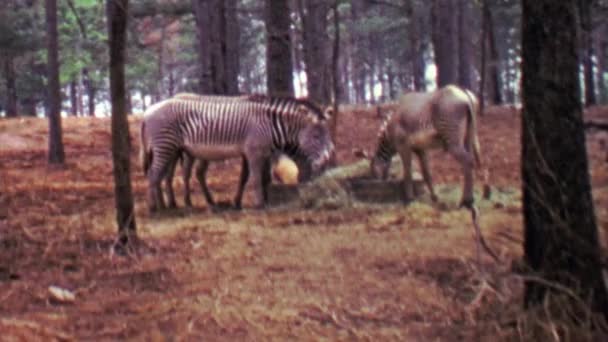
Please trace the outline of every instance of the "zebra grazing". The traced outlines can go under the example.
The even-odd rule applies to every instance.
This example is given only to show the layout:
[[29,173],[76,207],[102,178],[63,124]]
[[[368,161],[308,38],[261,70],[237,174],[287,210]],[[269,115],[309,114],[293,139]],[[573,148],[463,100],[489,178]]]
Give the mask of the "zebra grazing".
[[[251,95],[244,101],[201,101],[185,99],[169,99],[153,105],[146,111],[141,127],[142,150],[141,155],[143,168],[148,177],[149,184],[148,197],[151,212],[164,208],[165,204],[160,189],[160,183],[172,169],[176,161],[184,152],[195,158],[210,161],[243,156],[248,176],[241,178],[243,188],[248,180],[250,171],[254,192],[253,201],[256,208],[264,206],[263,170],[268,164],[272,153],[279,150],[296,151],[310,162],[313,172],[318,172],[326,164],[334,148],[327,126],[328,113],[322,111],[316,106],[305,100],[271,97],[260,95]],[[236,203],[239,208],[242,194],[237,194]]]
[[[309,162],[292,149],[291,151],[282,151],[273,153],[271,160],[265,164],[262,179],[264,200],[268,200],[268,195],[266,190],[271,181],[271,168],[272,162],[277,162],[286,152],[296,162],[300,173],[299,181],[305,181],[312,177]],[[193,93],[178,93],[172,98],[177,99],[219,103],[252,100],[252,95],[226,96],[222,95],[201,95]],[[182,174],[184,186],[184,202],[187,207],[192,207],[191,197],[190,180],[194,164],[196,160],[188,152],[183,151],[180,157],[182,164]],[[208,169],[210,161],[199,158],[196,170],[196,176],[206,201],[209,206],[213,208],[216,204],[206,182],[206,173]],[[173,187],[173,179],[177,162],[177,159],[170,167],[165,178],[168,201],[168,207],[173,208],[177,207]],[[249,175],[249,172],[245,157],[243,157],[239,185],[234,202],[237,208],[240,208],[245,184]],[[261,95],[253,95],[253,100],[256,97]]]
[[383,123],[379,132],[379,141],[376,152],[371,161],[371,167],[372,175],[377,178],[387,178],[392,156],[398,153],[402,159],[404,176],[403,189],[405,202],[413,199],[413,190],[411,168],[412,151],[417,156],[422,170],[423,177],[431,195],[432,200],[436,202],[437,198],[434,190],[425,150],[442,147],[456,159],[462,167],[464,178],[463,192],[460,204],[471,209],[474,201],[473,194],[473,166],[481,167],[480,148],[477,135],[476,122],[476,114],[478,110],[477,98],[469,91],[453,85],[449,85],[433,92],[427,93],[414,92],[405,94],[400,98],[396,112],[388,116]]
[[[182,92],[173,96],[174,99],[222,103],[236,101],[246,101],[250,99],[251,95],[228,96],[220,95],[201,95],[193,93]],[[192,206],[191,198],[190,179],[195,160],[191,155],[184,151],[179,158],[182,162],[182,177],[184,185],[184,204],[188,207]],[[206,201],[209,206],[214,207],[215,202],[209,190],[206,180],[206,174],[209,164],[209,160],[200,159],[196,171],[196,175]],[[177,162],[177,159],[169,168],[165,180],[168,199],[168,207],[173,208],[177,207],[173,188],[173,179]],[[237,208],[240,204],[244,190],[245,179],[248,175],[248,171],[246,168],[246,161],[243,156],[241,178],[235,201]]]

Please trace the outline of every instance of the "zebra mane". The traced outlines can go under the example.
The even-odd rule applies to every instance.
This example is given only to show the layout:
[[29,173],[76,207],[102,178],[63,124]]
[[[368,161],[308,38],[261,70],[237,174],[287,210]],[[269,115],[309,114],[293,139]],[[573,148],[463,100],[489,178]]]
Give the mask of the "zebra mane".
[[298,105],[304,106],[315,115],[318,120],[324,120],[325,118],[324,114],[317,104],[310,100],[305,98],[297,98],[289,96],[274,96],[262,94],[253,94],[248,97],[249,101],[260,103],[267,103],[271,104],[284,103],[290,103]]

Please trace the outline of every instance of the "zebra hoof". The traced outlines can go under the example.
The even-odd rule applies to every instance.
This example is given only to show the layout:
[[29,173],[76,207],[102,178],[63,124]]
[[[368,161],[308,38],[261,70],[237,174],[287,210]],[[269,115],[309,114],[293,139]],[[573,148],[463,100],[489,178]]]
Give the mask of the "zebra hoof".
[[473,209],[474,201],[474,199],[472,198],[463,198],[460,203],[459,207],[462,208]]

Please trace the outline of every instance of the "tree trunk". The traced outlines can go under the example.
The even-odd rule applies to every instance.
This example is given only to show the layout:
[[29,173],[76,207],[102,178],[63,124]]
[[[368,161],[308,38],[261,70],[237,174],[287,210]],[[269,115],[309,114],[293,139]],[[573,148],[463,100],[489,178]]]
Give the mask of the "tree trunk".
[[[608,317],[608,299],[602,275],[598,238],[589,176],[580,98],[578,52],[576,30],[576,0],[523,0],[522,45],[522,80],[523,92],[522,145],[523,208],[525,231],[524,249],[526,262],[533,275],[545,281],[525,280],[525,303],[527,308],[544,305],[560,295],[573,305],[575,301],[559,288],[564,287],[573,292],[596,312]],[[560,309],[575,314],[580,308],[580,301],[576,310]]]
[[500,61],[496,44],[496,37],[494,31],[494,24],[492,14],[490,7],[486,5],[484,8],[484,14],[487,32],[486,33],[487,43],[489,48],[490,58],[489,68],[490,78],[490,97],[495,105],[499,105],[503,103],[501,92],[499,61]]
[[481,51],[480,66],[479,71],[480,69],[479,97],[479,112],[480,116],[484,116],[485,104],[485,98],[486,100],[485,91],[486,87],[487,53],[487,43],[486,45],[488,31],[487,27],[488,25],[487,18],[485,14],[488,0],[482,0],[481,7],[482,5],[480,44]]
[[113,168],[115,191],[115,204],[117,212],[116,216],[118,228],[119,242],[124,245],[136,237],[136,225],[134,213],[134,207],[130,176],[130,162],[129,129],[126,108],[125,64],[128,8],[128,0],[107,0],[106,4],[109,40],[110,44],[110,91],[112,106],[112,120],[111,124],[112,134],[112,146]]
[[340,55],[339,51],[340,43],[340,20],[338,7],[339,5],[338,0],[334,0],[332,7],[333,17],[333,23],[334,35],[332,57],[332,82],[333,104],[333,115],[331,123],[331,134],[335,142],[337,133],[339,103],[341,95],[341,88],[339,74],[339,65]]
[[95,116],[95,97],[96,91],[88,71],[88,68],[83,68],[82,71],[83,83],[85,90],[87,94],[88,106],[88,115],[92,117]]
[[77,115],[78,117],[78,99],[77,84],[76,80],[72,80],[70,83],[70,105],[71,115],[76,117]]
[[203,94],[209,94],[212,92],[211,61],[211,52],[210,54],[211,44],[210,29],[211,25],[210,20],[210,4],[208,0],[192,0],[192,4],[197,30],[199,64],[199,92]]
[[229,94],[234,95],[239,93],[238,78],[240,69],[239,50],[239,42],[240,36],[237,12],[238,0],[227,0],[225,6],[225,19],[226,31],[225,42],[226,50],[225,48],[226,84],[226,93]]
[[425,69],[424,50],[422,34],[422,17],[420,9],[416,1],[409,1],[408,16],[410,18],[409,25],[409,37],[411,48],[411,65],[413,77],[414,90],[419,91],[426,91]]
[[293,96],[294,92],[293,85],[293,68],[291,54],[290,15],[289,0],[266,0],[265,3],[266,16],[265,21],[267,40],[267,54],[266,58],[267,72],[267,85],[268,93],[274,95],[284,95]]
[[434,0],[432,4],[432,17],[433,25],[432,32],[435,55],[435,62],[437,69],[437,86],[442,87],[449,84],[456,84],[458,81],[458,67],[457,58],[453,58],[457,55],[457,22],[455,14],[457,9],[456,0]]
[[59,76],[58,45],[57,12],[57,5],[56,0],[46,0],[47,47],[47,61],[48,93],[47,97],[49,114],[49,141],[48,162],[51,164],[64,164],[65,157],[62,138],[61,115],[61,98]]
[[595,93],[595,87],[593,65],[593,48],[592,23],[591,12],[592,0],[578,0],[578,6],[580,22],[580,29],[581,61],[583,66],[584,74],[584,81],[585,87],[584,91],[585,105],[589,106],[597,104],[597,101]]
[[226,79],[226,67],[225,63],[226,41],[226,20],[223,0],[211,0],[210,24],[211,32],[210,36],[211,40],[211,71],[213,86],[213,94],[226,94],[227,90]]
[[307,86],[309,98],[318,103],[324,105],[329,104],[331,91],[331,76],[329,58],[328,52],[329,48],[327,32],[327,16],[329,8],[328,4],[324,1],[312,0],[298,0],[299,9],[303,28],[303,42],[305,65],[307,77]]
[[473,63],[472,48],[471,33],[469,27],[472,21],[471,10],[469,6],[470,0],[458,0],[458,65],[459,69],[458,74],[458,84],[467,89],[473,89],[473,79],[472,81],[473,71],[472,67]]
[[604,23],[602,28],[598,30],[597,47],[598,45],[597,53],[598,67],[598,91],[600,95],[599,99],[603,105],[608,102],[608,88],[606,85],[606,80],[605,76],[606,70],[606,59],[608,56],[606,53],[608,50],[608,24]]
[[13,58],[7,55],[3,60],[4,71],[6,86],[6,117],[17,117],[18,113],[17,102],[18,102],[16,86],[15,72],[13,62]]

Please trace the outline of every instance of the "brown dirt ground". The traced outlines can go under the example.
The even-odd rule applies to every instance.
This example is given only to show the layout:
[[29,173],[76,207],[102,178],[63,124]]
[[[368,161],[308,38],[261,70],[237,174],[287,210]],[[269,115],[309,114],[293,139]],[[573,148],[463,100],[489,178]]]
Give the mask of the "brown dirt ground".
[[[488,292],[477,302],[482,277],[475,267],[472,231],[469,215],[463,210],[440,210],[428,205],[373,205],[327,211],[277,210],[212,213],[206,210],[200,191],[195,194],[195,209],[150,216],[147,212],[144,197],[146,186],[135,151],[132,156],[138,233],[149,249],[135,256],[121,257],[110,253],[116,231],[110,146],[110,119],[72,118],[62,120],[67,160],[66,168],[49,168],[46,163],[47,121],[42,119],[0,120],[0,328],[3,340],[159,340],[355,340],[442,341],[499,339],[513,337],[521,303],[521,284],[511,272],[511,263],[520,259],[522,234],[519,165],[519,115],[514,107],[493,107],[480,120],[479,131],[486,165],[490,168],[495,190],[515,193],[513,201],[488,207],[482,214],[481,225],[490,244],[502,257],[498,264],[484,254],[483,266],[498,292]],[[354,149],[373,150],[379,121],[372,109],[353,107],[341,114],[337,143],[340,164],[355,161]],[[605,134],[588,133],[588,145],[597,215],[602,237],[608,228],[608,167],[606,151],[599,146],[608,142]],[[213,164],[209,172],[211,188],[221,198],[228,200],[236,189],[239,161]],[[437,183],[460,185],[458,166],[440,150],[432,154],[433,173]],[[62,303],[50,298],[48,287],[54,285],[73,291],[77,297],[73,303]],[[586,116],[606,120],[608,108],[592,108]],[[130,118],[132,139],[137,148],[138,117]],[[181,181],[176,192],[181,195]]]

